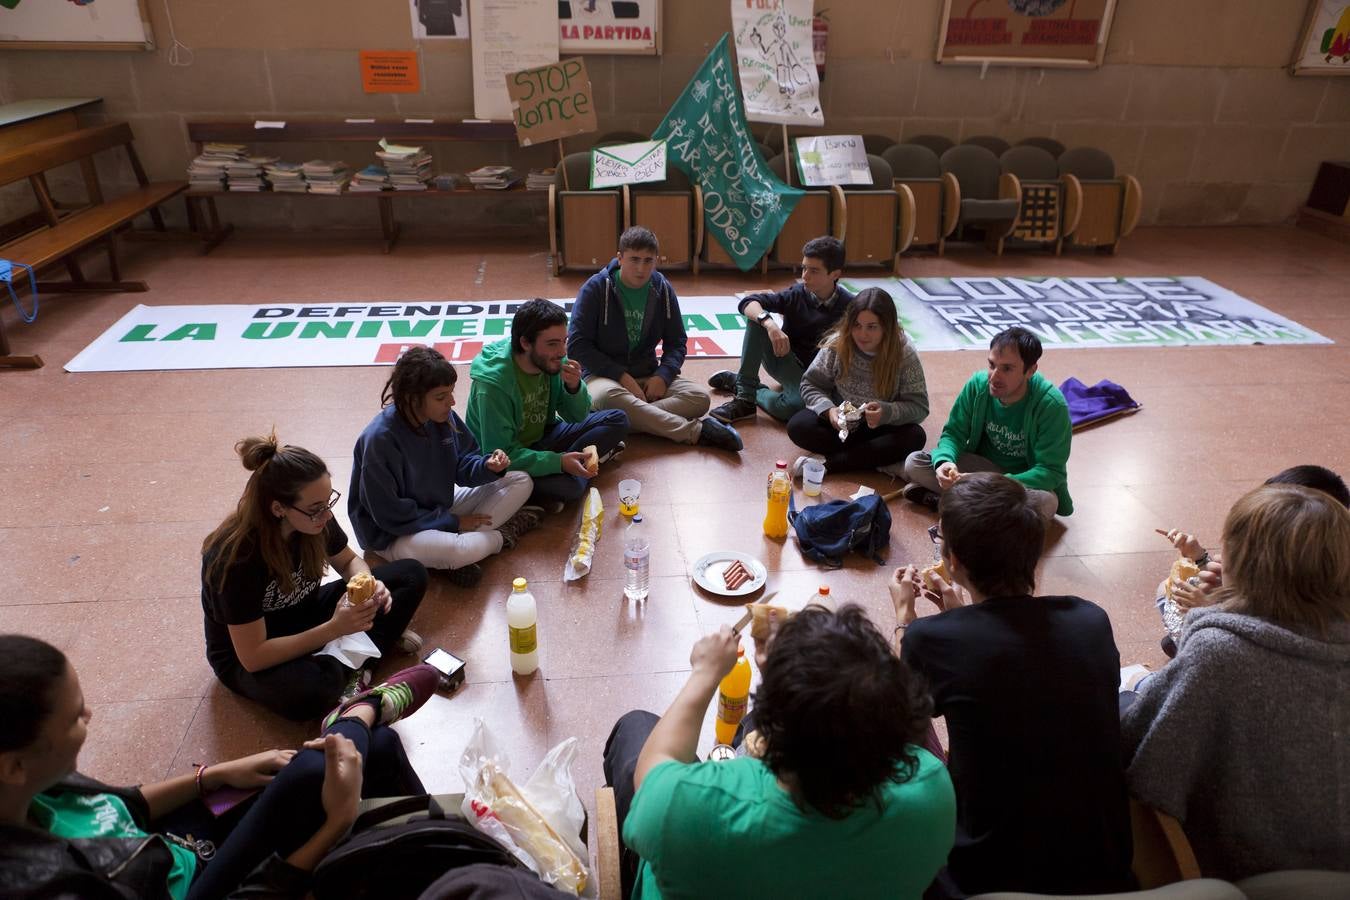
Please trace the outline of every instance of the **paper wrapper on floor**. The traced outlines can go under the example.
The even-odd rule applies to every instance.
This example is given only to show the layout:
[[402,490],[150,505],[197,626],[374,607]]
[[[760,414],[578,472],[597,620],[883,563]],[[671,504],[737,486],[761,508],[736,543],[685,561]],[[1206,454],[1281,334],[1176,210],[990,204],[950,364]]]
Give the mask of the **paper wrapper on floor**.
[[590,573],[596,545],[601,537],[604,507],[598,490],[592,486],[583,502],[579,527],[568,558],[563,570],[564,581],[578,580]]
[[502,844],[545,882],[577,896],[587,891],[588,874],[584,861],[588,854],[578,835],[586,817],[571,772],[579,741],[573,736],[552,749],[522,788],[517,788],[507,774],[509,760],[481,719],[475,719],[475,731],[460,760],[460,772],[465,788],[462,812],[474,826]]

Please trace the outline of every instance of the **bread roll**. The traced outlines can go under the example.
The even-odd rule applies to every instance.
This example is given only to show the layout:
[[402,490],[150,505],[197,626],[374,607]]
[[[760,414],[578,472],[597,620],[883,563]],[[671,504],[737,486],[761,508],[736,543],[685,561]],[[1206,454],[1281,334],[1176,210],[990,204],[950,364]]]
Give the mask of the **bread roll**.
[[1189,558],[1182,557],[1174,561],[1169,576],[1164,585],[1165,596],[1170,600],[1174,599],[1173,594],[1173,588],[1176,583],[1183,582],[1198,575],[1200,571],[1199,567]]
[[586,467],[592,476],[598,474],[599,464],[599,456],[598,451],[595,445],[589,445],[583,448],[582,453],[584,454]]
[[925,586],[934,591],[939,591],[939,586],[934,582],[934,577],[941,578],[943,582],[951,583],[950,577],[945,568],[944,563],[940,561],[936,564],[922,569],[919,574],[922,581]]
[[359,605],[364,603],[372,597],[376,588],[376,580],[368,573],[362,572],[350,579],[347,584],[347,594],[349,602],[353,605]]

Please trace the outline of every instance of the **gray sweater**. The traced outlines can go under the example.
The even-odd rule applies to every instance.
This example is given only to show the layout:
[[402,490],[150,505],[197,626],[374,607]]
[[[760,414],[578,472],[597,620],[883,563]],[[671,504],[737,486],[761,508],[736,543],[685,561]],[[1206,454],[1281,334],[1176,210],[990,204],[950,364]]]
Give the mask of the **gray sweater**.
[[1205,876],[1233,880],[1278,869],[1322,869],[1350,871],[1350,623],[1337,623],[1326,640],[1297,633],[1260,618],[1209,608],[1193,610],[1186,618],[1176,659],[1147,681],[1138,700],[1121,718],[1129,788],[1134,797],[1181,820]]
[[899,425],[922,422],[929,414],[929,404],[924,373],[917,351],[907,335],[903,337],[900,374],[892,397],[877,397],[872,376],[874,358],[853,348],[850,370],[842,373],[839,359],[832,349],[821,349],[803,375],[800,390],[805,407],[820,415],[847,400],[860,407],[869,402],[877,401],[882,405],[881,425]]

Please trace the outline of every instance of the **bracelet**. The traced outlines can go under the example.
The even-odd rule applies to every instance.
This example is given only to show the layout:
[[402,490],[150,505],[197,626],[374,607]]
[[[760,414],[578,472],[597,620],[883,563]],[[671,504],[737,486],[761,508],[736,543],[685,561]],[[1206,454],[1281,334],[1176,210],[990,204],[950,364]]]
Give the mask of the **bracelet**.
[[893,630],[893,635],[896,633],[907,629],[911,623],[898,623]]
[[195,763],[193,764],[196,768],[195,781],[197,792],[199,798],[204,796],[205,790],[203,784],[203,776],[208,767],[206,764]]
[[1207,565],[1210,560],[1209,552],[1205,549],[1199,557],[1194,560],[1196,566],[1202,568]]

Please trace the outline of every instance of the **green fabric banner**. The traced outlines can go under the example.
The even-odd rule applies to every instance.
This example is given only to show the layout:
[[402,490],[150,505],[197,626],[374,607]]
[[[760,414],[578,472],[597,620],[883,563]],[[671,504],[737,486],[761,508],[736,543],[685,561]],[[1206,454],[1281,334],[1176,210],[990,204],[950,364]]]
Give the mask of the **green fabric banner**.
[[667,163],[680,168],[702,189],[707,228],[742,270],[750,270],[769,249],[804,192],[779,181],[767,166],[750,136],[739,92],[738,79],[729,50],[729,34],[724,34],[653,134],[652,140],[667,140]]

